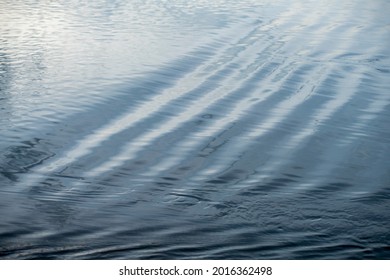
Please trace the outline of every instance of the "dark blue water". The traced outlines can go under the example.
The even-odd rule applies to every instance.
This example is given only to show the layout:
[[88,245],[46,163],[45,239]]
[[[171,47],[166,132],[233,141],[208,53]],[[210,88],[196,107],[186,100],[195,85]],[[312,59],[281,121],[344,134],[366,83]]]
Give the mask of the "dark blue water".
[[366,1],[159,1],[43,1],[0,1],[0,259],[390,259],[390,2],[384,0]]

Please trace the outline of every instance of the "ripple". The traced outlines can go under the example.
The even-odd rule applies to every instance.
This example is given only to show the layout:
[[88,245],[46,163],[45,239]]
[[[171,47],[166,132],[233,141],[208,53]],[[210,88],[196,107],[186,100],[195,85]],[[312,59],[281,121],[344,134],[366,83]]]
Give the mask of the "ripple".
[[211,1],[120,1],[24,3],[3,0],[0,15],[0,209],[0,259],[371,259],[388,258],[389,222],[389,106],[389,33],[386,1],[303,2]]

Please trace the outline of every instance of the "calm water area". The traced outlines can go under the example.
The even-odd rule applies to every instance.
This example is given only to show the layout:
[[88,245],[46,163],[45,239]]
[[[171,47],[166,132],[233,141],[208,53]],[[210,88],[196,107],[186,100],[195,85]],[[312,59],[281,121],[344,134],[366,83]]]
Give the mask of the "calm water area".
[[333,0],[318,1],[192,0],[98,0],[94,1],[0,0],[0,259],[390,259],[390,0]]

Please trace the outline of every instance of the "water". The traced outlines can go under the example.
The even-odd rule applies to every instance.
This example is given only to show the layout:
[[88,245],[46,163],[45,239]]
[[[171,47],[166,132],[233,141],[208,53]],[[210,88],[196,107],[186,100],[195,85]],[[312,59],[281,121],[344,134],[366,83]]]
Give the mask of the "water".
[[381,259],[390,257],[390,18],[389,1],[162,1],[14,1],[0,0],[0,259]]

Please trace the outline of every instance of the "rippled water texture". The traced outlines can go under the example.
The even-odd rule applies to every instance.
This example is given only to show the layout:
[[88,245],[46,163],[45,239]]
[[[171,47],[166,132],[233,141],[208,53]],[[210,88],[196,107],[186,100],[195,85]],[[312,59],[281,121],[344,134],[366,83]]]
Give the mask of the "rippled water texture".
[[361,1],[194,1],[115,1],[66,1],[0,0],[0,259],[366,259],[390,259],[390,2],[385,0]]

